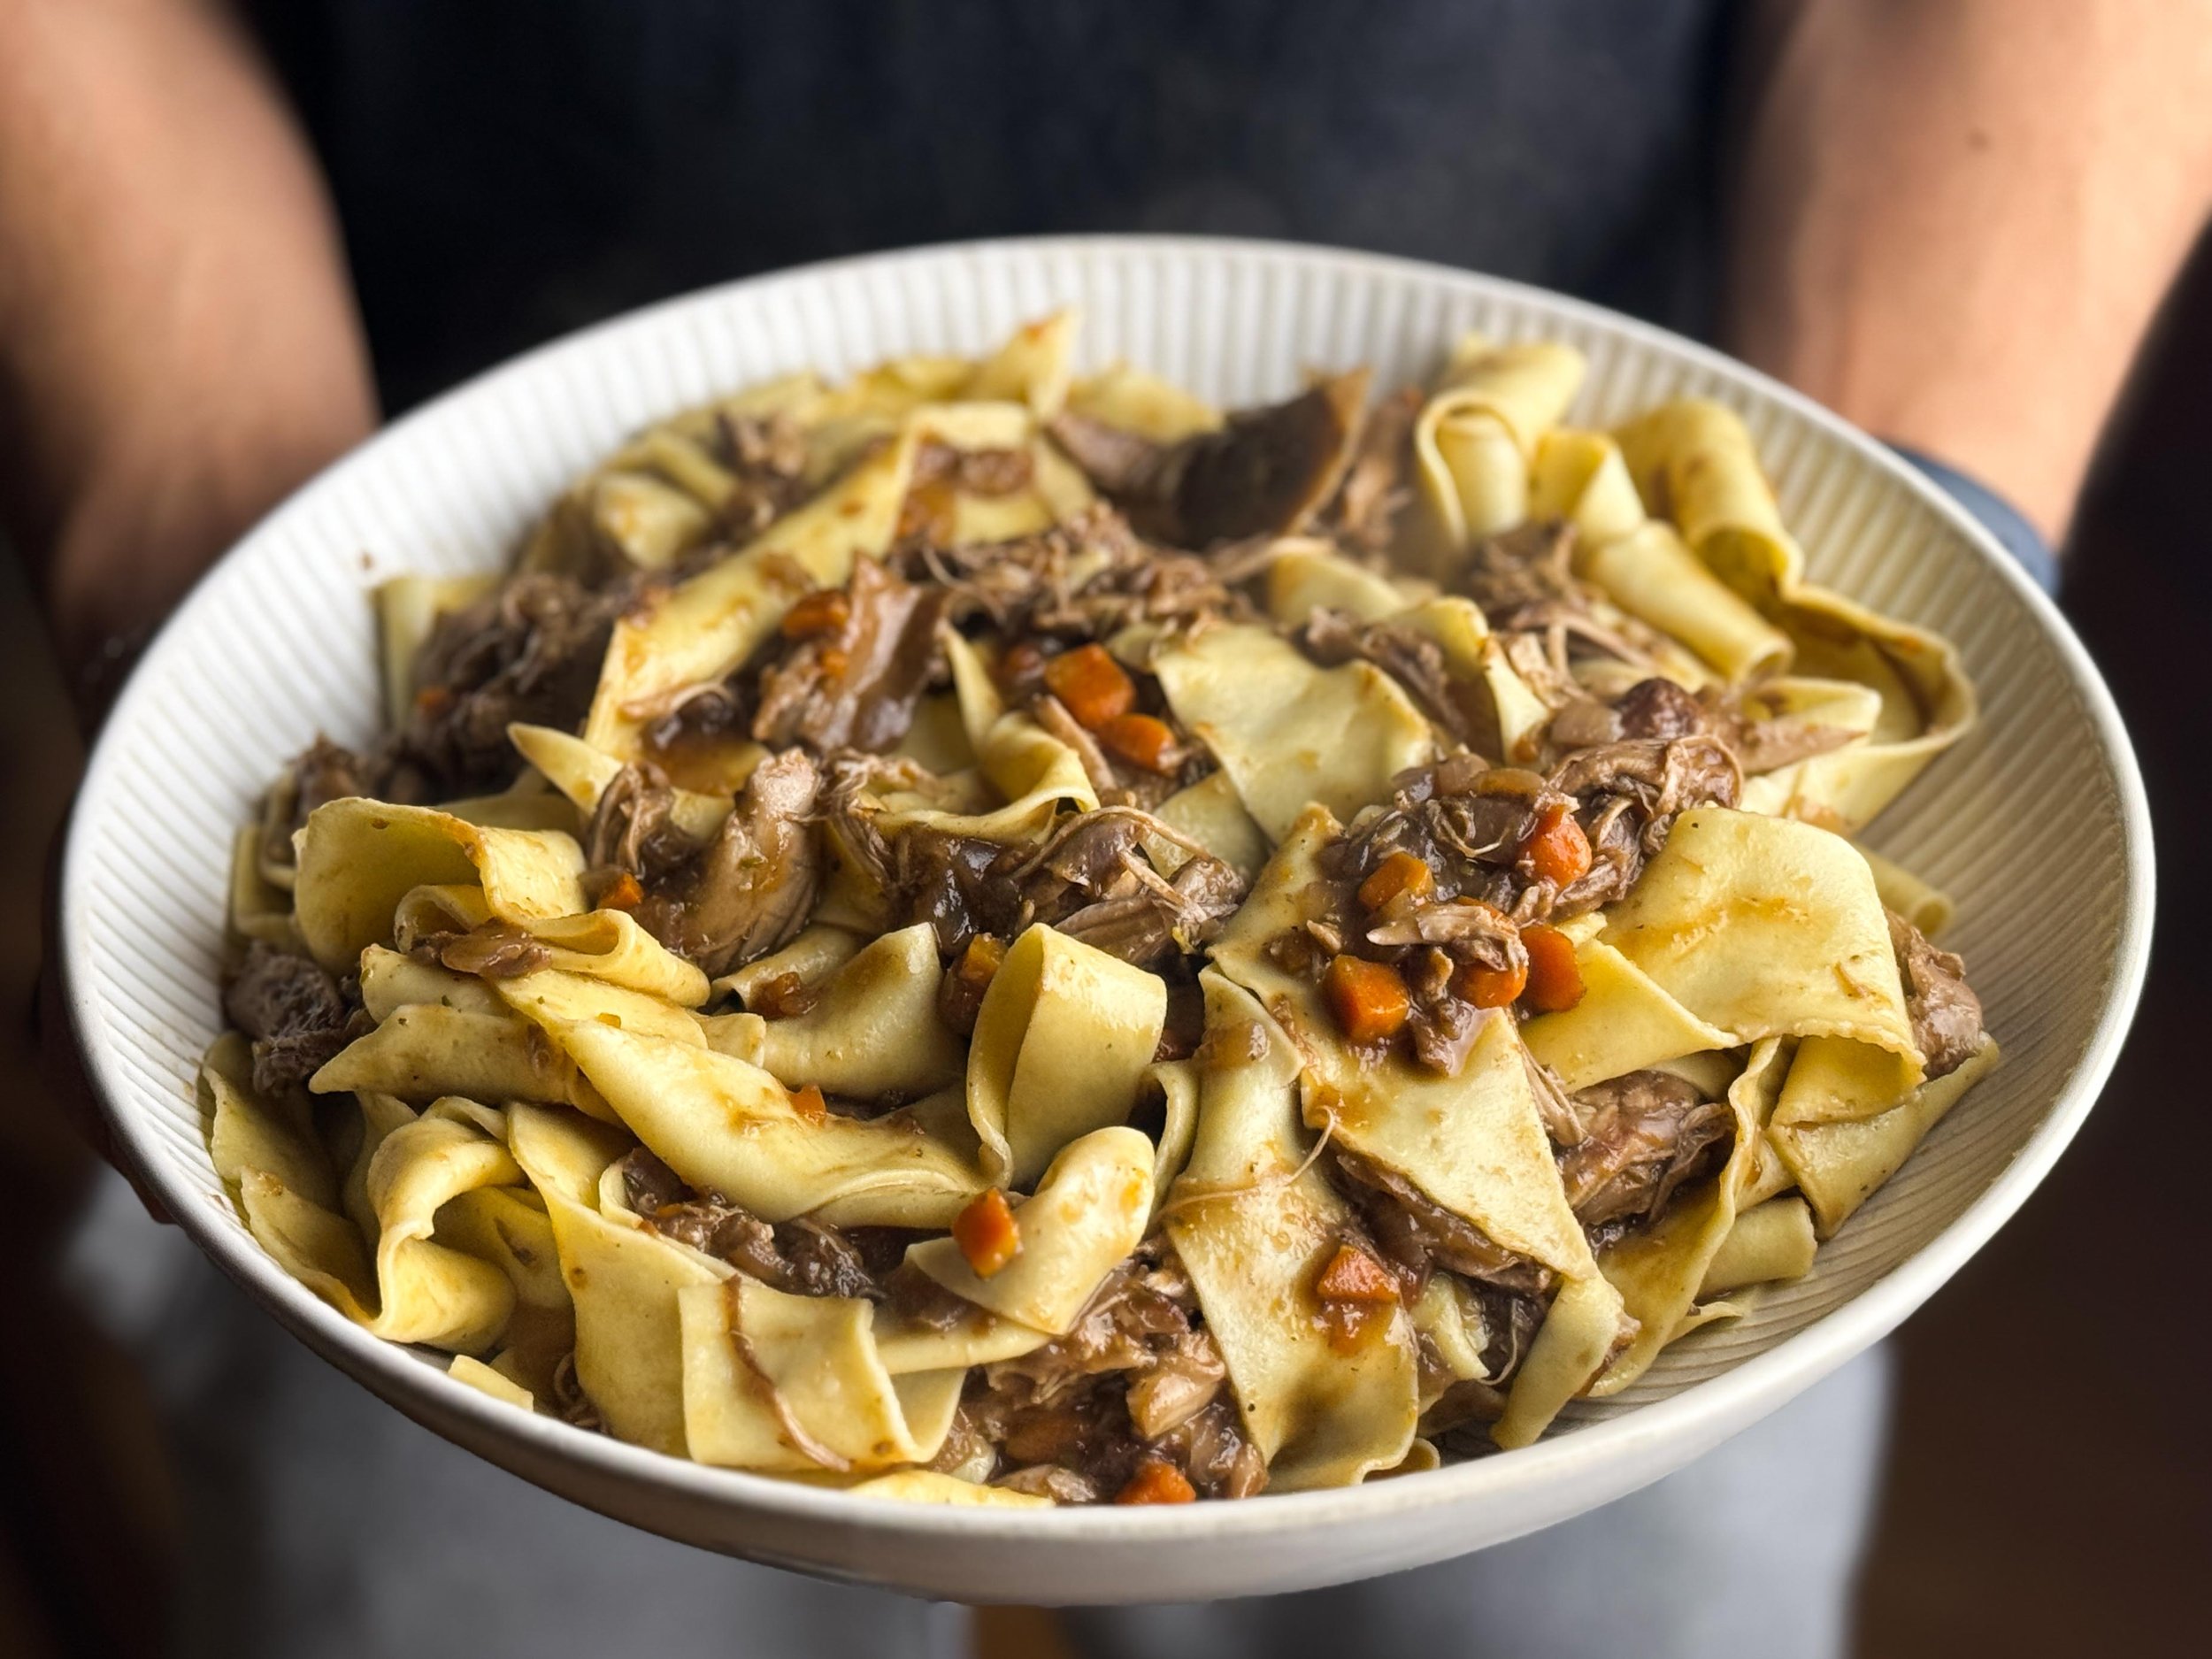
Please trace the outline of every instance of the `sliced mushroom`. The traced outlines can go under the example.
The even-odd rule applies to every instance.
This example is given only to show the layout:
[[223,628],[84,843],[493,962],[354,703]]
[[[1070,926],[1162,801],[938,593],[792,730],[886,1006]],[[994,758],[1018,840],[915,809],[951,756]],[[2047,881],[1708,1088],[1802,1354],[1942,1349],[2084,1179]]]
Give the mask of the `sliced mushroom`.
[[1173,544],[1194,549],[1253,536],[1292,534],[1306,525],[1336,491],[1357,444],[1369,374],[1363,369],[1322,380],[1287,402],[1232,414],[1225,426],[1164,446],[1084,417],[1064,413],[1052,423],[1052,434],[1103,493],[1121,506],[1141,534]]
[[637,910],[638,919],[661,941],[715,976],[779,947],[799,931],[811,911],[819,880],[820,854],[812,822],[821,787],[820,773],[804,751],[795,748],[772,757],[754,771],[718,835],[700,855],[678,896],[650,895]]

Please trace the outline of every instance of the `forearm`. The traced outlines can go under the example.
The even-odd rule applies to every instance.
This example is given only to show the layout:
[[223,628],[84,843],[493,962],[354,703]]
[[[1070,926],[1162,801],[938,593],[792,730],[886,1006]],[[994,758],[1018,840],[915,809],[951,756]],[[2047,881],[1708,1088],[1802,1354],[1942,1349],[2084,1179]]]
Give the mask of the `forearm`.
[[2101,426],[2143,332],[2198,231],[2212,193],[2212,8],[2191,0],[1809,0],[1774,8],[1743,127],[1732,224],[1727,337],[1732,349],[1882,436],[1926,450],[1986,480],[2055,538],[2062,533]]
[[292,485],[371,427],[375,410],[365,349],[328,206],[303,145],[250,50],[219,8],[193,0],[0,0],[0,433],[16,463],[0,472],[7,534],[35,564],[65,664],[74,671],[113,640],[138,635],[160,618],[226,543]]

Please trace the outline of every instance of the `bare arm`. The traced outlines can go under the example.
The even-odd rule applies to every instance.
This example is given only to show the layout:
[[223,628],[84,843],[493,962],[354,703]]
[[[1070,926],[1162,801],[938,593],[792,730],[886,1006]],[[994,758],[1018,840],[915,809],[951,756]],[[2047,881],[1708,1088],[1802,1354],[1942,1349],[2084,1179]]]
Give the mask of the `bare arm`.
[[1762,17],[1734,202],[1728,335],[1732,349],[1881,435],[1951,461],[2007,495],[2054,539],[2062,533],[2104,419],[2144,330],[2196,234],[2212,196],[2212,7],[2195,0],[1786,0]]
[[300,136],[246,42],[212,0],[0,0],[0,434],[12,461],[0,470],[0,526],[36,567],[65,664],[74,674],[156,623],[226,543],[295,483],[369,429],[376,415],[365,352],[329,207]]

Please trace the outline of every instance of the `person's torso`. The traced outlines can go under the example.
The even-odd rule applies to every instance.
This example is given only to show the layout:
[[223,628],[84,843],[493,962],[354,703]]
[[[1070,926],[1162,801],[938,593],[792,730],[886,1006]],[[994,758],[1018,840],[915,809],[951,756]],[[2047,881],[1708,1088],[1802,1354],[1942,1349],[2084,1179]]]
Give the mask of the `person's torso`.
[[1727,0],[1219,0],[1191,6],[1108,7],[1053,0],[897,4],[851,0],[286,0],[265,7],[265,33],[327,165],[389,400],[396,406],[533,342],[631,305],[719,280],[841,253],[974,236],[1063,231],[1200,231],[1317,241],[1424,257],[1556,287],[1696,331],[1707,324],[1712,157]]

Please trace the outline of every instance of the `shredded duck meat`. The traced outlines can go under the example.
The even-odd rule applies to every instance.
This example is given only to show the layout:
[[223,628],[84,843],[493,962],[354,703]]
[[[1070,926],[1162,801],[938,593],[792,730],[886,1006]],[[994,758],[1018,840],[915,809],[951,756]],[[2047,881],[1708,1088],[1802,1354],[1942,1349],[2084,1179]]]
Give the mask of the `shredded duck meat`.
[[1929,1079],[1939,1078],[1955,1071],[1980,1047],[1984,1031],[1982,1005],[1964,979],[1964,963],[1957,955],[1937,949],[1908,920],[1892,910],[1886,916],[1916,1045],[1923,1053]]
[[1155,1244],[1110,1273],[1068,1334],[1028,1355],[986,1366],[970,1384],[960,1411],[965,1429],[1000,1448],[1000,1484],[1079,1503],[1111,1499],[1127,1484],[1143,1460],[1157,1457],[1180,1471],[1201,1497],[1243,1497],[1265,1486],[1265,1463],[1243,1434],[1217,1348],[1202,1326],[1190,1283],[1162,1244]]
[[717,512],[717,526],[726,543],[741,546],[758,536],[780,518],[803,503],[812,492],[805,480],[806,448],[803,434],[787,414],[779,411],[762,416],[734,415],[726,411],[717,412],[710,453],[735,479],[736,488]]
[[[839,772],[826,799],[825,828],[841,860],[859,871],[882,896],[890,928],[930,922],[937,934],[941,953],[950,959],[979,934],[1010,940],[1040,921],[1134,964],[1156,970],[1179,956],[1193,956],[1210,940],[1243,897],[1247,884],[1237,872],[1135,807],[1114,806],[1067,817],[1035,847],[1002,844],[914,824],[885,834],[862,798],[867,772],[849,764]],[[1171,878],[1160,876],[1143,844],[1148,835],[1181,844],[1186,858]]]
[[1555,1278],[1549,1270],[1495,1243],[1471,1224],[1440,1206],[1404,1176],[1344,1148],[1333,1145],[1323,1154],[1323,1164],[1337,1190],[1355,1205],[1383,1261],[1399,1274],[1409,1302],[1418,1295],[1431,1271],[1441,1268],[1499,1290],[1540,1296],[1550,1289]]
[[1533,522],[1474,541],[1456,584],[1484,612],[1494,629],[1517,630],[1526,626],[1535,610],[1563,603],[1578,608],[1585,606],[1592,592],[1572,574],[1573,529],[1563,522]]
[[424,774],[434,795],[446,797],[501,789],[512,780],[521,766],[506,732],[516,722],[572,729],[580,725],[593,696],[614,621],[632,596],[627,583],[595,590],[565,575],[527,573],[511,578],[496,591],[440,618],[416,662],[414,706],[398,742],[403,762]]
[[[1612,902],[1629,890],[1682,810],[1701,805],[1734,806],[1741,780],[1732,756],[1719,740],[1701,736],[1626,741],[1572,751],[1548,777],[1516,768],[1487,767],[1472,756],[1458,756],[1401,776],[1391,805],[1361,822],[1324,853],[1329,872],[1353,882],[1363,880],[1390,853],[1405,850],[1429,866],[1439,899],[1469,897],[1487,903],[1521,923],[1563,920]],[[1523,853],[1547,809],[1570,810],[1591,851],[1587,872],[1563,885],[1533,871]]]
[[1248,619],[1253,612],[1248,600],[1228,587],[1208,560],[1150,544],[1112,509],[1100,505],[1037,535],[1003,543],[951,548],[915,544],[895,551],[891,562],[907,581],[933,583],[948,594],[950,619],[965,628],[983,622],[1009,641],[1043,637],[1070,643],[1102,640],[1141,621],[1187,627],[1213,618]]
[[365,755],[358,754],[319,734],[314,742],[290,763],[267,800],[259,853],[264,863],[283,869],[294,864],[293,837],[315,810],[335,800],[353,796],[399,799],[391,789],[393,766],[388,744]]
[[1338,491],[1321,516],[1325,528],[1340,541],[1363,553],[1379,553],[1391,546],[1399,514],[1411,498],[1412,433],[1425,398],[1419,388],[1407,388],[1382,398],[1370,409],[1361,425],[1352,458]]
[[225,987],[222,1008],[228,1022],[251,1040],[252,1082],[256,1092],[274,1094],[303,1083],[370,1025],[352,980],[342,982],[307,957],[283,952],[255,941]]
[[604,786],[584,834],[586,862],[595,869],[627,872],[649,887],[656,886],[699,854],[701,845],[672,821],[675,791],[665,774],[648,762],[626,765]]
[[1583,1128],[1580,1138],[1559,1152],[1561,1175],[1571,1208],[1598,1248],[1661,1217],[1678,1191],[1717,1171],[1735,1138],[1733,1113],[1726,1102],[1706,1099],[1687,1080],[1668,1072],[1647,1070],[1631,1072],[1578,1092],[1573,1098]]
[[908,1235],[888,1228],[841,1229],[803,1217],[773,1225],[720,1195],[693,1192],[668,1166],[647,1148],[637,1148],[626,1155],[620,1164],[624,1192],[630,1207],[651,1231],[720,1259],[775,1289],[795,1295],[887,1301],[890,1294],[884,1283],[897,1264]]

